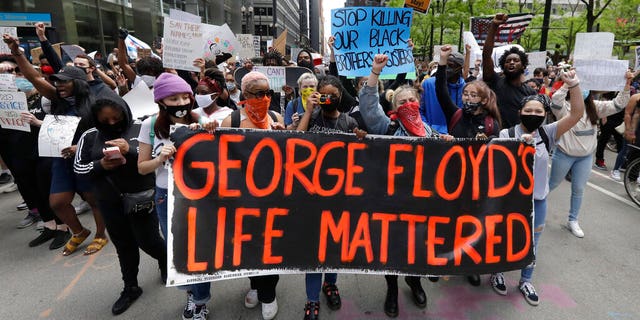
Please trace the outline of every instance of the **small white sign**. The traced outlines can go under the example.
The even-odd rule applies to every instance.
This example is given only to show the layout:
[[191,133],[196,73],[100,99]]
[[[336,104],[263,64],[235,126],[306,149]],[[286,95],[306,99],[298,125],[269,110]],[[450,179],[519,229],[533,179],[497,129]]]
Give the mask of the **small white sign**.
[[620,91],[624,88],[626,81],[625,75],[628,69],[629,62],[625,60],[594,60],[578,59],[574,61],[574,65],[577,74],[580,80],[580,88],[584,90],[613,91]]
[[22,120],[22,112],[29,112],[27,102],[26,96],[24,92],[9,92],[5,91],[0,93],[0,126],[5,129],[9,129],[30,132],[30,127],[29,123]]
[[270,88],[276,92],[281,92],[282,88],[286,83],[286,74],[285,67],[265,66],[255,66],[253,70],[262,73],[266,75],[269,81]]
[[591,33],[577,33],[576,36],[574,54],[573,53],[574,60],[579,59],[609,59],[612,57],[615,34],[607,32],[593,32]]
[[72,141],[80,119],[79,117],[71,116],[62,116],[46,115],[43,121],[41,128],[39,132],[38,141],[39,156],[44,157],[62,157],[61,152],[63,149],[72,145]]

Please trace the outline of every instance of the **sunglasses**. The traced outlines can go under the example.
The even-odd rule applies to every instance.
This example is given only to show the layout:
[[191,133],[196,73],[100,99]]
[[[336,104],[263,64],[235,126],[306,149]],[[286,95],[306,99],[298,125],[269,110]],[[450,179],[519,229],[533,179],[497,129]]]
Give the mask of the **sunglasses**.
[[256,97],[257,98],[261,99],[265,97],[265,96],[270,97],[272,96],[273,92],[272,90],[262,90],[264,91],[252,92],[246,91],[246,93]]

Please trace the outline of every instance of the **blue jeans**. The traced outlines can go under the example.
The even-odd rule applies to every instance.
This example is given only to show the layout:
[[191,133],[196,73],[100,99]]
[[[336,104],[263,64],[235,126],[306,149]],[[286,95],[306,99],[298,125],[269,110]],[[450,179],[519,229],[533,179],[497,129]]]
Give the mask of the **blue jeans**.
[[[306,292],[307,296],[307,300],[313,302],[319,302],[320,291],[322,284],[322,273],[306,273],[305,276]],[[329,284],[335,284],[337,280],[337,273],[325,273],[325,281]]]
[[614,165],[613,170],[619,170],[622,165],[624,164],[626,157],[628,146],[627,148],[627,143],[625,139],[623,139],[621,150],[618,151],[618,154]]
[[[168,190],[156,186],[156,192],[155,196],[156,208],[159,224],[166,243],[167,235],[168,213],[167,203],[168,201]],[[197,305],[205,304],[211,299],[210,290],[210,282],[181,286],[177,287],[182,290],[186,290],[192,293],[194,301]]]
[[537,252],[537,247],[539,240],[540,236],[544,229],[547,210],[546,198],[542,200],[534,200],[534,222],[533,220],[534,228],[533,236],[534,260],[532,263],[521,270],[521,277],[520,282],[531,282],[533,272],[535,267]]
[[557,149],[553,152],[552,161],[552,165],[549,183],[550,190],[555,189],[563,180],[568,172],[571,171],[571,198],[569,216],[568,221],[577,221],[585,187],[590,175],[593,155],[592,154],[581,157],[576,157],[565,154],[561,150]]

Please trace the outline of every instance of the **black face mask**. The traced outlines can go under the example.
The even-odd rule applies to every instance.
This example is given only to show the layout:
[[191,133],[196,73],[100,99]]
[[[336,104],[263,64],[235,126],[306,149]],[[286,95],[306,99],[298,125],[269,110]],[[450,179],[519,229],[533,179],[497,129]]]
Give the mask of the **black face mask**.
[[476,111],[477,109],[481,107],[481,103],[465,102],[463,102],[463,112],[468,115],[473,115]]
[[298,64],[299,67],[304,67],[309,69],[312,70],[314,69],[314,65],[310,62],[306,61],[300,61]]
[[179,106],[173,106],[169,107],[165,106],[162,107],[168,114],[176,118],[182,118],[188,115],[191,111],[193,107],[193,103],[190,103],[185,105]]
[[326,113],[331,113],[337,110],[338,106],[339,106],[339,102],[333,102],[330,104],[322,104],[320,105],[323,112]]
[[95,124],[96,129],[100,132],[101,135],[107,139],[112,139],[121,138],[124,133],[126,132],[127,128],[127,122],[124,120],[122,120],[112,125],[99,122]]
[[460,76],[461,67],[456,68],[452,68],[448,66],[446,68],[446,75],[448,80],[457,80]]
[[530,133],[534,131],[540,127],[544,121],[545,120],[545,116],[533,115],[522,115],[521,113],[520,118],[522,124],[527,130]]

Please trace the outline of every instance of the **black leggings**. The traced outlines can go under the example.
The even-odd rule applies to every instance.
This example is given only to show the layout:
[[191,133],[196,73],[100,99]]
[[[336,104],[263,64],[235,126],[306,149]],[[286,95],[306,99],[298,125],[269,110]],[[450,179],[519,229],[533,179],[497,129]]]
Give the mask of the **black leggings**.
[[166,245],[160,234],[156,211],[148,214],[134,215],[124,215],[122,204],[119,199],[114,201],[98,201],[98,206],[103,216],[107,230],[117,252],[123,280],[125,287],[138,286],[137,277],[140,257],[139,252],[139,248],[149,255],[157,260],[161,269],[165,269],[167,261]]
[[276,287],[279,280],[279,275],[268,275],[262,276],[249,277],[250,281],[250,285],[251,289],[257,290],[258,294],[258,300],[262,303],[270,303],[274,301],[276,297]]
[[[387,289],[393,292],[397,295],[398,287],[398,276],[396,275],[385,275],[385,279],[387,284]],[[420,277],[414,276],[406,276],[406,279],[408,283],[413,286],[414,285],[420,285]]]

